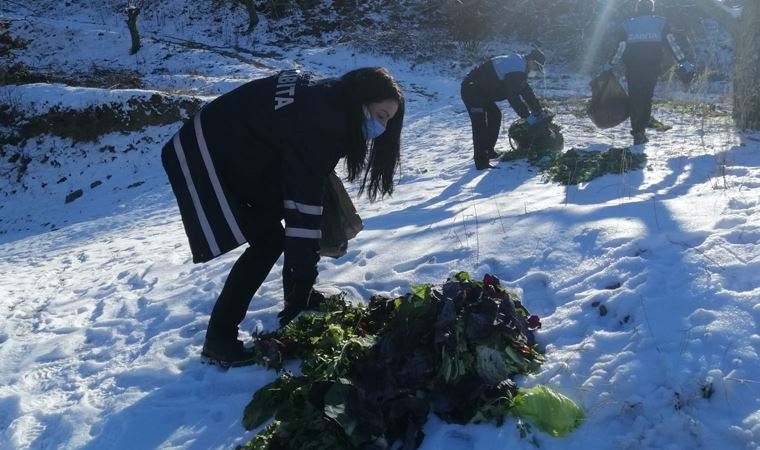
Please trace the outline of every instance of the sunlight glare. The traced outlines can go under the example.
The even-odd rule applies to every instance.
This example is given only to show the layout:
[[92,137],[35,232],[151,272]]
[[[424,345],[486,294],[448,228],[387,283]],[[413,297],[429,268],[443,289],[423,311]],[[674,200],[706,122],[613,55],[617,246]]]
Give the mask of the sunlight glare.
[[585,54],[582,61],[581,70],[582,73],[592,73],[596,56],[601,46],[602,39],[604,36],[604,31],[607,24],[613,11],[618,7],[621,2],[620,0],[604,0],[604,5],[600,14],[597,16],[590,42],[589,41],[587,51]]

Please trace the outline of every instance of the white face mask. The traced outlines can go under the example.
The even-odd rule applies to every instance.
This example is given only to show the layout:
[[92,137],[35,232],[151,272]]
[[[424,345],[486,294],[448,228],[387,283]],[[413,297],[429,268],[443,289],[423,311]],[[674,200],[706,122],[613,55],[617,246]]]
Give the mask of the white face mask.
[[378,137],[385,131],[385,127],[371,115],[367,107],[363,106],[363,110],[365,117],[363,127],[363,131],[365,139],[369,140],[374,139]]

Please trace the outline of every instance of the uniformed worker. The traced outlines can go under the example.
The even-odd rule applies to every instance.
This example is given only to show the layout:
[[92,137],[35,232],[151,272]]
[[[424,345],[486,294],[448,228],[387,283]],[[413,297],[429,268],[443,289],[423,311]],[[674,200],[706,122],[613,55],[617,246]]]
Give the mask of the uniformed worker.
[[251,300],[280,256],[284,251],[283,281],[284,307],[280,315],[280,324],[285,325],[312,302],[319,257],[320,228],[325,182],[340,160],[345,158],[348,180],[360,180],[360,193],[365,192],[371,201],[393,192],[400,153],[400,136],[404,114],[404,96],[398,84],[385,68],[360,68],[335,79],[316,80],[310,73],[292,70],[249,82],[215,99],[195,114],[164,147],[162,159],[176,197],[195,263],[208,261],[247,242],[248,246],[233,265],[211,313],[202,354],[203,361],[229,367],[253,364],[252,354],[238,338],[238,327],[244,318]]
[[616,66],[623,59],[628,87],[631,131],[634,145],[645,144],[648,140],[645,129],[650,121],[654,91],[660,73],[664,47],[668,47],[676,61],[681,64],[685,71],[693,73],[694,67],[686,61],[684,54],[671,31],[667,21],[664,17],[654,15],[654,0],[639,0],[636,4],[633,17],[625,21],[618,30],[617,50],[609,64],[609,68]]
[[537,48],[526,55],[514,54],[493,57],[477,66],[466,76],[461,85],[461,97],[467,109],[472,126],[475,165],[477,170],[493,168],[488,161],[499,156],[495,149],[501,125],[502,114],[495,101],[506,100],[519,117],[526,119],[530,125],[548,117],[527,81],[529,73],[535,73],[541,71],[545,62],[545,55]]

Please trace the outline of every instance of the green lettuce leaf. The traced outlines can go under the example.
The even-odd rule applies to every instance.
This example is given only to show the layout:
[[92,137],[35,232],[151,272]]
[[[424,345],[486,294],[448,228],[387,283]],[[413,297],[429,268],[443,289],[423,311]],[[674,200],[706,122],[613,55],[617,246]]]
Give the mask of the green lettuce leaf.
[[520,389],[514,401],[512,413],[516,416],[526,420],[542,431],[556,437],[564,436],[576,428],[584,419],[584,415],[580,408],[569,398],[544,386],[536,386],[528,389]]

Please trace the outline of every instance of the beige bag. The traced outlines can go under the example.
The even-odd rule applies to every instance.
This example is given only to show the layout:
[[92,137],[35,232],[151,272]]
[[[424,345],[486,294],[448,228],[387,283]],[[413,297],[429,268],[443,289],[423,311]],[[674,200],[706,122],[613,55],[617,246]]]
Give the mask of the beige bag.
[[341,257],[347,253],[348,241],[356,236],[363,228],[363,224],[342,182],[335,172],[331,172],[326,183],[321,226],[322,236],[320,242],[320,255],[335,258]]

